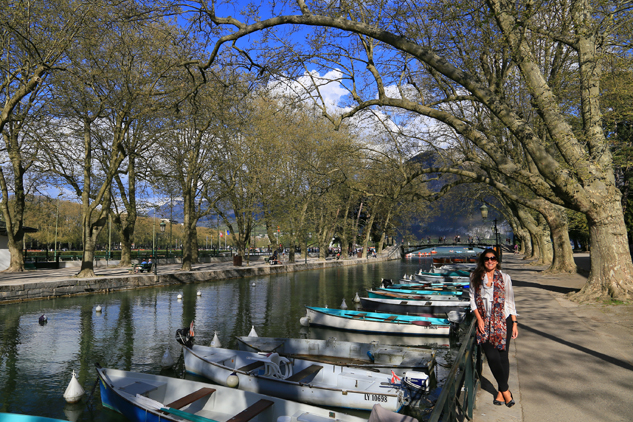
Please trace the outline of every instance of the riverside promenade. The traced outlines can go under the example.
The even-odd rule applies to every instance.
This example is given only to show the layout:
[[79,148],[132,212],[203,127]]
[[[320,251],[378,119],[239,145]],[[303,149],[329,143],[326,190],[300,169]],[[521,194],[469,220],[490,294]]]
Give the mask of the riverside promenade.
[[196,283],[234,278],[265,275],[353,265],[362,265],[396,259],[401,259],[398,246],[385,250],[375,258],[353,258],[337,260],[330,257],[324,261],[311,256],[306,261],[297,255],[295,263],[287,263],[287,257],[282,257],[282,265],[270,265],[260,257],[248,263],[244,261],[242,266],[234,266],[231,257],[227,260],[208,263],[192,264],[192,271],[180,271],[181,264],[158,264],[157,275],[150,273],[131,273],[130,268],[96,266],[94,269],[96,277],[88,278],[78,278],[74,277],[79,271],[79,267],[70,267],[53,270],[49,269],[28,270],[21,273],[0,272],[0,305],[22,301],[86,294],[102,293],[167,285]]
[[580,289],[584,284],[590,268],[589,254],[576,254],[575,259],[579,269],[579,274],[549,275],[543,272],[546,267],[534,266],[520,256],[506,253],[501,268],[512,276],[519,322],[519,336],[510,346],[510,389],[517,404],[512,408],[492,405],[497,386],[486,362],[482,376],[482,385],[478,391],[474,418],[476,422],[555,422],[565,421],[582,422],[633,421],[633,304],[608,305],[598,304],[578,304],[569,300],[566,294]]

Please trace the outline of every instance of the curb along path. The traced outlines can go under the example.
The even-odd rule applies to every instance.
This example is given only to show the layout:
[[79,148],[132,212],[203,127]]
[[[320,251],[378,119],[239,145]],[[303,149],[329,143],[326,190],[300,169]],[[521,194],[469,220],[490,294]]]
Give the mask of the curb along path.
[[231,262],[204,264],[194,264],[191,271],[179,271],[180,264],[158,265],[158,276],[152,273],[130,274],[128,268],[108,267],[95,267],[96,278],[76,278],[72,277],[80,270],[76,268],[67,268],[56,270],[36,270],[19,273],[0,273],[0,305],[28,300],[43,299],[74,295],[100,293],[168,285],[198,283],[218,280],[329,268],[369,264],[396,259],[400,259],[398,253],[391,256],[384,252],[376,258],[339,260],[322,261],[309,257],[306,264],[302,258],[294,263],[273,266],[263,261],[251,261],[249,265],[233,266]]
[[[492,402],[497,386],[485,362],[481,386],[478,390],[474,421],[511,421],[534,422],[563,421],[585,422],[604,421],[632,421],[633,408],[633,305],[578,304],[567,299],[567,293],[578,290],[586,283],[586,276],[579,274],[550,275],[543,272],[545,267],[535,266],[517,256],[507,254],[501,267],[512,276],[519,318],[519,336],[512,344],[510,350],[510,388],[517,403],[514,407],[494,406]],[[575,254],[575,260],[582,273],[587,275],[589,268],[589,254]]]

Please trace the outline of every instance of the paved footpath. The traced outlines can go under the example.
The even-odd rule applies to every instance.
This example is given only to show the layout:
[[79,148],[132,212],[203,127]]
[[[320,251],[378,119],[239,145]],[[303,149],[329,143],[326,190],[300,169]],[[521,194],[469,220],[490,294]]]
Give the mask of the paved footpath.
[[580,305],[567,299],[567,293],[579,290],[584,285],[590,264],[588,254],[576,254],[575,259],[581,274],[565,275],[549,275],[543,272],[545,267],[534,266],[512,254],[505,254],[502,268],[511,275],[515,289],[519,326],[519,336],[512,344],[510,350],[511,374],[509,384],[517,405],[511,408],[491,404],[496,390],[496,384],[485,362],[481,387],[477,395],[477,407],[474,411],[474,420],[478,422],[516,421],[531,422],[566,421],[582,422],[607,421],[633,421],[633,304],[617,305]]

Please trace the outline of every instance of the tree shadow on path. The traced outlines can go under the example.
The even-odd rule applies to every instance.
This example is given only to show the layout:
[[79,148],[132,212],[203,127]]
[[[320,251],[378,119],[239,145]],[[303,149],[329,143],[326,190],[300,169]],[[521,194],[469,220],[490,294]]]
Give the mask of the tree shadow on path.
[[606,362],[620,367],[633,372],[633,365],[629,364],[629,363],[613,357],[570,342],[533,328],[523,323],[520,328],[559,343],[600,359]]
[[550,291],[558,293],[566,294],[574,292],[578,292],[580,290],[579,288],[565,287],[553,285],[548,285],[514,279],[513,278],[512,283],[514,287],[529,287],[544,290]]

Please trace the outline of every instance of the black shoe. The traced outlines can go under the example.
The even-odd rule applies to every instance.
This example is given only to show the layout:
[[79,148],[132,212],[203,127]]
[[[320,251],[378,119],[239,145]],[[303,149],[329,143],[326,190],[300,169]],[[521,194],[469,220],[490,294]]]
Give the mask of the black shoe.
[[500,401],[495,398],[494,400],[493,398],[493,404],[499,406],[500,406],[505,403],[501,401]]
[[515,402],[513,398],[512,393],[511,394],[511,399],[510,401],[505,403],[505,405],[509,408],[515,405]]

